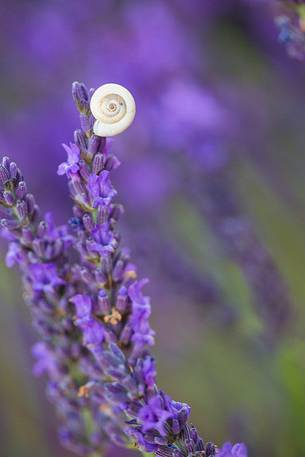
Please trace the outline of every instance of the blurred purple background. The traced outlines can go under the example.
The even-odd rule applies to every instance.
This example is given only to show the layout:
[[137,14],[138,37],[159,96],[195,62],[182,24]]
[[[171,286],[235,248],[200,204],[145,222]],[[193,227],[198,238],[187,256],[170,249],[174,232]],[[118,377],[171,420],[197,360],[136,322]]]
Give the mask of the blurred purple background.
[[[305,455],[304,327],[305,273],[304,123],[305,117],[304,64],[290,59],[278,41],[269,2],[226,0],[177,0],[39,1],[3,0],[0,5],[0,150],[18,162],[43,209],[53,211],[58,222],[65,222],[71,215],[70,203],[65,183],[55,172],[64,155],[61,144],[70,140],[79,121],[70,96],[72,80],[81,80],[92,88],[107,82],[119,83],[129,88],[136,98],[137,114],[134,126],[113,141],[112,147],[122,162],[115,182],[126,210],[123,223],[125,237],[144,276],[150,276],[149,290],[153,303],[153,322],[157,332],[157,355],[160,383],[173,397],[193,404],[192,419],[200,428],[203,435],[219,443],[228,439],[247,442],[253,457]],[[6,269],[2,260],[0,282],[1,305],[0,314],[0,410],[1,457],[62,457],[71,455],[57,445],[55,416],[44,395],[44,382],[32,378],[30,347],[35,338],[26,308],[23,304],[18,276]],[[123,456],[122,450],[114,449],[108,455]]]

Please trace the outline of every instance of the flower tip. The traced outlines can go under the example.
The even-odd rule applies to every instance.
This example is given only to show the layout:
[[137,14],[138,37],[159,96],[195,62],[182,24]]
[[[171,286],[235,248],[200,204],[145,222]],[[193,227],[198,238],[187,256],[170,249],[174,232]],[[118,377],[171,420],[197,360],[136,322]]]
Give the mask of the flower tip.
[[82,113],[88,114],[90,112],[89,99],[89,93],[87,88],[84,83],[81,83],[77,81],[76,81],[72,83],[72,96],[75,103],[79,111]]

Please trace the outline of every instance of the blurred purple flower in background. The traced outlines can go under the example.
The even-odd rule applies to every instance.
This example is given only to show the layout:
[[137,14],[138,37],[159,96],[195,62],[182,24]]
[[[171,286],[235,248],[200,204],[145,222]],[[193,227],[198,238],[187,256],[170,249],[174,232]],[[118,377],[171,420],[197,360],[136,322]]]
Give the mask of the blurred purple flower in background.
[[305,4],[303,0],[278,0],[281,7],[280,11],[282,14],[276,17],[276,24],[279,29],[279,41],[285,45],[290,56],[304,61],[305,53]]
[[221,449],[219,451],[218,456],[221,457],[247,457],[248,455],[247,450],[244,444],[237,444],[233,445],[230,443],[225,443]]

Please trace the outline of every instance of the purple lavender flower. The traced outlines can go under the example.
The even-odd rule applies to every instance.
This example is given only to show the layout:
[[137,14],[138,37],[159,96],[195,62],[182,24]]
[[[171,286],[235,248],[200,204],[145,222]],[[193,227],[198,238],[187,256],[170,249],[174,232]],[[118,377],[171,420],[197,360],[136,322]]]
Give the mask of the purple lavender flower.
[[[82,345],[82,336],[76,331],[74,323],[75,313],[71,309],[70,298],[76,294],[75,285],[68,279],[71,275],[69,261],[70,250],[73,239],[66,227],[56,227],[49,213],[44,219],[40,217],[38,207],[33,196],[27,192],[21,172],[6,156],[1,162],[2,178],[0,193],[1,210],[4,217],[1,221],[1,233],[9,242],[9,249],[6,260],[8,266],[18,265],[23,279],[26,302],[30,305],[34,325],[38,332],[41,340],[33,348],[33,355],[36,360],[33,370],[35,375],[46,374],[49,379],[47,387],[48,397],[55,406],[61,422],[60,437],[65,445],[83,455],[89,455],[95,451],[102,451],[108,433],[112,436],[114,441],[122,443],[124,435],[118,418],[114,421],[107,412],[100,410],[101,398],[87,398],[88,373],[97,371],[88,351]],[[83,337],[88,344],[96,344],[101,341],[99,324],[89,320]],[[93,421],[92,429],[99,440],[94,439],[87,433],[87,420]],[[84,311],[79,308],[77,314],[78,318],[84,317]],[[21,214],[16,208],[22,204],[26,210]],[[10,198],[4,198],[9,192]],[[84,419],[85,412],[89,418]]]
[[63,145],[64,148],[67,153],[67,162],[63,162],[58,168],[58,175],[62,175],[70,173],[73,174],[77,173],[79,169],[79,165],[78,165],[80,154],[79,148],[74,143],[70,143],[70,147],[64,144]]
[[93,207],[98,207],[100,203],[106,203],[108,199],[110,200],[116,195],[116,191],[114,190],[112,185],[110,181],[109,172],[110,171],[104,170],[98,175],[90,175],[88,181],[88,192],[91,203]]
[[151,398],[146,405],[141,408],[139,412],[139,419],[143,424],[143,432],[146,432],[156,430],[160,435],[162,437],[166,436],[167,433],[166,428],[167,420],[172,418],[172,414],[168,411],[164,409],[162,398],[158,395]]
[[[114,200],[116,193],[110,180],[111,172],[119,163],[102,141],[95,137],[92,131],[92,117],[89,107],[90,95],[84,84],[73,83],[73,99],[80,112],[82,130],[76,131],[74,137],[80,146],[71,143],[66,149],[68,160],[62,168],[67,177],[74,206],[73,236],[69,234],[66,227],[55,228],[50,218],[40,220],[38,208],[33,197],[27,193],[21,173],[9,159],[4,158],[2,163],[0,200],[6,217],[1,223],[4,234],[11,243],[8,259],[10,266],[19,260],[25,287],[27,302],[31,305],[34,322],[39,331],[42,341],[34,346],[33,353],[36,359],[35,374],[48,373],[48,396],[55,405],[62,422],[60,438],[65,445],[83,456],[102,451],[105,439],[122,446],[133,447],[165,457],[207,457],[216,455],[217,447],[211,443],[203,443],[194,426],[188,425],[190,408],[187,404],[175,401],[157,387],[155,362],[149,350],[154,343],[154,333],[150,326],[150,300],[141,292],[148,280],[140,279],[126,249],[121,247],[118,221],[123,209]],[[235,445],[232,449],[237,457],[242,457],[243,445]],[[83,420],[90,421],[90,433]]]
[[90,320],[90,316],[92,311],[92,306],[91,297],[79,294],[70,299],[72,303],[74,303],[76,311],[76,317],[75,324],[80,325],[84,324]]
[[33,346],[32,353],[36,360],[35,364],[33,368],[33,372],[36,376],[40,376],[44,373],[47,373],[50,377],[55,379],[60,375],[60,371],[58,368],[56,359],[53,351],[48,348],[47,344],[43,342],[38,342]]
[[[106,171],[108,163],[118,163],[113,155],[105,148],[101,152],[105,159],[99,161],[101,166],[96,169],[95,153],[87,162],[86,169],[75,176],[67,175],[74,202],[74,215],[83,221],[76,231],[76,247],[80,256],[79,265],[83,273],[79,283],[81,290],[90,290],[90,298],[78,295],[72,299],[76,307],[76,312],[79,318],[75,322],[82,331],[84,336],[83,342],[93,354],[98,365],[102,368],[103,376],[95,380],[95,388],[102,391],[111,408],[116,408],[126,419],[125,433],[136,440],[138,446],[145,451],[171,455],[184,455],[185,449],[189,452],[180,441],[183,432],[188,433],[187,421],[190,413],[190,406],[176,402],[157,388],[155,365],[152,357],[148,351],[149,347],[154,344],[154,333],[149,324],[150,310],[149,298],[143,295],[142,289],[148,280],[140,280],[126,250],[120,247],[120,236],[117,228],[118,204],[113,202],[116,195],[110,180],[110,173]],[[103,329],[94,343],[86,341],[87,331],[91,335],[91,322],[98,323]],[[203,452],[205,448],[194,429],[194,449]],[[87,142],[84,146],[84,154],[94,135],[92,131],[86,131]],[[216,448],[211,447],[210,455],[214,454]],[[171,445],[177,441],[176,451]],[[92,248],[92,243],[100,245]],[[103,306],[99,306],[101,298]]]
[[82,329],[83,333],[83,344],[87,347],[91,349],[93,349],[97,346],[101,344],[104,338],[104,331],[103,326],[93,319],[91,319],[79,326]]
[[33,290],[38,292],[51,293],[58,287],[65,284],[63,280],[58,276],[56,268],[54,264],[43,264],[35,263],[29,266],[29,273],[33,286]]

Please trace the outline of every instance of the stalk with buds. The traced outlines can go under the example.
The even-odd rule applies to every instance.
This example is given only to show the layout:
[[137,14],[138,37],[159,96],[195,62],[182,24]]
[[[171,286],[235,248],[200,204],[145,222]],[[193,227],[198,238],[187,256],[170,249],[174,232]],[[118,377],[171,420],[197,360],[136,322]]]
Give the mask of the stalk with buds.
[[89,92],[83,83],[74,83],[72,93],[80,115],[81,128],[74,132],[74,141],[64,146],[68,159],[58,167],[58,174],[66,176],[73,203],[73,214],[67,226],[56,227],[49,214],[42,218],[32,195],[28,193],[22,174],[13,161],[4,158],[0,167],[1,194],[0,199],[3,216],[1,221],[2,233],[9,241],[8,266],[18,265],[23,279],[26,301],[31,308],[34,324],[38,330],[40,339],[33,350],[36,361],[34,369],[35,374],[48,373],[47,394],[55,406],[61,422],[60,437],[63,443],[81,456],[99,457],[108,443],[135,449],[162,457],[247,457],[245,445],[227,443],[220,449],[210,442],[204,442],[195,427],[189,423],[190,408],[187,404],[175,401],[157,386],[155,360],[151,353],[155,335],[150,326],[150,299],[142,292],[147,280],[140,278],[127,249],[121,246],[118,222],[124,208],[115,201],[117,193],[111,182],[112,173],[119,165],[119,161],[110,151],[105,137],[99,134],[119,134],[132,122],[135,111],[134,101],[130,93],[116,85]]

